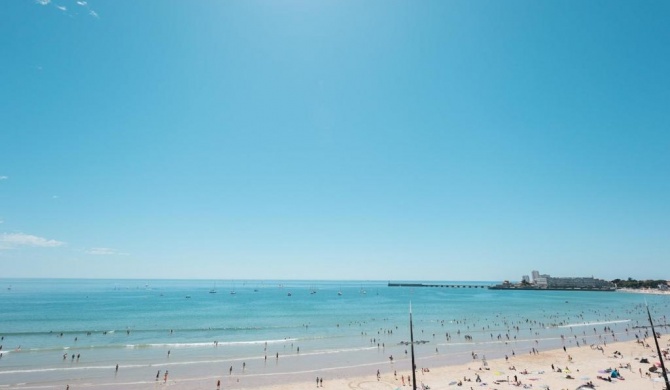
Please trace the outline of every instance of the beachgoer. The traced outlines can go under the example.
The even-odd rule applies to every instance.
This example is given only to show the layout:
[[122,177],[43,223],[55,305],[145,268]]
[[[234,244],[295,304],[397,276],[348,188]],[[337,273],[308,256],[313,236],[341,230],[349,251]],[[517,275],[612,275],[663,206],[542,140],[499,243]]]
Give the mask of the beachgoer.
[[217,390],[221,389],[220,388],[220,384],[221,384],[220,380],[221,379],[217,380]]
[[164,376],[164,383],[166,383],[168,378],[168,370],[166,370]]

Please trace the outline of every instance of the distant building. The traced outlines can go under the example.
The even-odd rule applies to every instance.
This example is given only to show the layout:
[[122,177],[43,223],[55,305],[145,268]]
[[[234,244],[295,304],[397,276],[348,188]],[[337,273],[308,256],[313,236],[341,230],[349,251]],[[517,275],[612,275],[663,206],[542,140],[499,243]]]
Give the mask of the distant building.
[[553,277],[547,274],[541,274],[536,269],[531,272],[532,278],[532,282],[528,283],[529,279],[528,275],[523,275],[521,284],[513,284],[506,280],[503,284],[489,287],[492,289],[513,289],[536,290],[574,290],[597,291],[616,291],[616,286],[612,283],[602,279],[597,279],[593,277]]
[[591,289],[610,288],[614,287],[612,283],[601,279],[597,279],[593,277],[553,277],[547,274],[541,274],[537,271],[532,271],[533,283],[539,288],[548,288],[552,289],[555,288],[578,289]]
[[535,283],[538,278],[540,277],[539,271],[533,270],[531,273],[532,277],[532,281]]

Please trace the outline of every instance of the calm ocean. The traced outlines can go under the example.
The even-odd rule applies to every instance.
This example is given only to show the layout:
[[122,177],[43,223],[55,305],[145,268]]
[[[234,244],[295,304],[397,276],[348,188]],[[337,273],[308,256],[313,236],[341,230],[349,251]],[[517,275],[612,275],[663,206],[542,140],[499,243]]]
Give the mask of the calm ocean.
[[[409,341],[408,312],[411,300],[417,345],[418,364],[430,366],[467,361],[473,351],[493,358],[512,353],[526,353],[534,347],[547,349],[561,347],[563,334],[569,347],[612,341],[611,331],[603,332],[608,325],[620,340],[633,339],[638,326],[646,326],[645,298],[661,326],[670,314],[670,299],[666,296],[645,295],[616,292],[499,291],[476,288],[422,288],[388,287],[386,282],[333,281],[73,280],[0,279],[0,334],[3,338],[0,363],[0,384],[18,388],[48,387],[52,383],[103,383],[119,380],[110,375],[117,363],[129,376],[151,380],[159,369],[187,376],[207,377],[228,373],[229,365],[249,378],[272,375],[282,377],[313,376],[314,372],[336,376],[343,370],[369,370],[389,360],[392,354],[397,362],[406,358],[404,341]],[[493,282],[458,282],[457,284],[489,285]]]

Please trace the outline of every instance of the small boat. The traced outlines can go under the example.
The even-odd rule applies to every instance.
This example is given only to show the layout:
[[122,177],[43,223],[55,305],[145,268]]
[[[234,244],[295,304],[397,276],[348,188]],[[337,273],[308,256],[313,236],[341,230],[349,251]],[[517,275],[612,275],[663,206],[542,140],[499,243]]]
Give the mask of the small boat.
[[292,296],[292,293],[291,292],[288,292],[287,296],[290,296],[288,297]]
[[186,295],[185,297],[186,299],[190,299],[192,297],[190,295]]
[[212,289],[208,292],[211,294],[213,294],[217,293],[217,290],[216,289]]

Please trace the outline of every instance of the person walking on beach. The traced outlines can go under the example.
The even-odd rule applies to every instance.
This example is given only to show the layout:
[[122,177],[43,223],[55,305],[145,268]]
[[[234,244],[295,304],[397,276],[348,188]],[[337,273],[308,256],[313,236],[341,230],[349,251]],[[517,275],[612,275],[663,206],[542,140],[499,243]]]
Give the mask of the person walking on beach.
[[217,380],[217,390],[221,389],[220,388],[220,384],[221,384],[220,380],[221,379]]
[[160,370],[158,370],[156,376],[155,380],[158,381],[160,376]]
[[319,380],[321,388],[322,386],[323,388],[323,380],[322,376]]
[[319,377],[316,377],[316,387],[319,387]]
[[115,369],[115,374],[118,373],[119,367],[119,366],[117,363]]
[[168,378],[168,370],[166,370],[164,376],[164,383],[166,383]]

